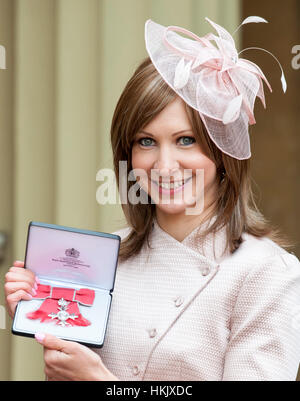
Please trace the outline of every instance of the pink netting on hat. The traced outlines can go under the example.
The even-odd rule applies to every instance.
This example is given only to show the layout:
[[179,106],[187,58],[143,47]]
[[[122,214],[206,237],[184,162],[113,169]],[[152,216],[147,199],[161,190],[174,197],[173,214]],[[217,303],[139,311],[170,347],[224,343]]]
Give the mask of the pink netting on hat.
[[[182,28],[176,27],[165,27],[150,20],[146,21],[145,30],[146,49],[155,67],[165,81],[187,104],[199,112],[201,118],[206,127],[211,139],[221,151],[237,159],[248,159],[251,155],[248,128],[249,124],[256,124],[253,112],[256,97],[260,98],[265,108],[265,102],[263,86],[263,79],[271,91],[271,87],[262,72],[254,63],[244,59],[239,59],[232,36],[223,28],[207,19],[216,30],[220,36],[209,34],[201,38]],[[188,39],[177,33],[188,35]]]

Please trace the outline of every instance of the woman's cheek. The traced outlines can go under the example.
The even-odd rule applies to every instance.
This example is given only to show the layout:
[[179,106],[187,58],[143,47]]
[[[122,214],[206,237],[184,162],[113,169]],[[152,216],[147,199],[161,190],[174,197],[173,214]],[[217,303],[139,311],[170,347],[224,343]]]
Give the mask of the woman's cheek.
[[213,162],[209,161],[207,164],[205,169],[206,173],[205,181],[205,185],[210,185],[215,183],[217,175],[216,172],[217,171],[216,168],[215,164]]
[[207,195],[211,196],[210,192],[212,188],[216,183],[216,167],[214,163],[204,155],[197,155],[199,156],[194,160],[191,158],[189,166],[185,168],[192,168],[193,172],[193,195],[196,199],[200,199],[202,197],[206,198]]
[[135,176],[137,181],[142,188],[148,193],[149,193],[150,188],[148,188],[149,186],[148,180],[151,178],[151,174],[150,169],[151,165],[148,161],[148,158],[140,152],[138,151],[133,151],[132,154],[132,166],[133,170],[136,170]]
[[132,165],[133,169],[147,169],[146,167],[149,163],[148,158],[149,160],[149,157],[146,152],[140,151],[142,150],[138,148],[138,145],[137,145],[133,147],[132,154]]

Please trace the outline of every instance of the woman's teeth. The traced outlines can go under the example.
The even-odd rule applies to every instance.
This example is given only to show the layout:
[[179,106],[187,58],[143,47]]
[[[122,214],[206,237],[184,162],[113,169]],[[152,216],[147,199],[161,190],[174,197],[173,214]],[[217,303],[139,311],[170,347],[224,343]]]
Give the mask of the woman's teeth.
[[159,186],[165,189],[176,189],[184,185],[188,180],[180,180],[182,181],[178,181],[173,183],[159,183]]
[[181,182],[171,183],[160,183],[159,186],[165,189],[175,189],[183,185],[183,184],[182,180]]

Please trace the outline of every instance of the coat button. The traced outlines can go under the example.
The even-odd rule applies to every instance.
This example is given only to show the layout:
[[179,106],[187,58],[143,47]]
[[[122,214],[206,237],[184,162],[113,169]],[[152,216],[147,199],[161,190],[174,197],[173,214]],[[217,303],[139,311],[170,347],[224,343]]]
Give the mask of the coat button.
[[150,338],[154,338],[157,334],[157,330],[155,328],[149,331],[149,336]]
[[203,269],[201,273],[202,273],[202,276],[206,276],[210,273],[210,269],[207,267]]
[[140,371],[138,366],[134,366],[132,370],[133,375],[138,375]]
[[177,307],[181,306],[184,300],[183,297],[179,296],[180,297],[177,297],[174,301],[176,307]]

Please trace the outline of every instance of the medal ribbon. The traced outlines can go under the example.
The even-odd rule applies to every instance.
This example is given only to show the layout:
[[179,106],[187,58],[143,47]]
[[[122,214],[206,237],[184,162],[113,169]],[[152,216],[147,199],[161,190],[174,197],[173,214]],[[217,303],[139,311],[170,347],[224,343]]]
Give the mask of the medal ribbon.
[[[26,314],[26,317],[30,319],[40,319],[42,323],[54,320],[49,314],[55,314],[60,311],[60,307],[58,301],[62,299],[69,302],[66,310],[68,314],[78,316],[74,319],[70,318],[66,320],[66,323],[73,326],[87,326],[91,324],[89,320],[85,319],[80,313],[78,305],[79,303],[86,306],[92,306],[95,296],[95,291],[88,289],[83,289],[77,290],[70,288],[52,287],[49,285],[38,284],[37,293],[32,299],[44,299],[44,301],[38,310]],[[55,319],[57,324],[59,324],[59,319]]]

